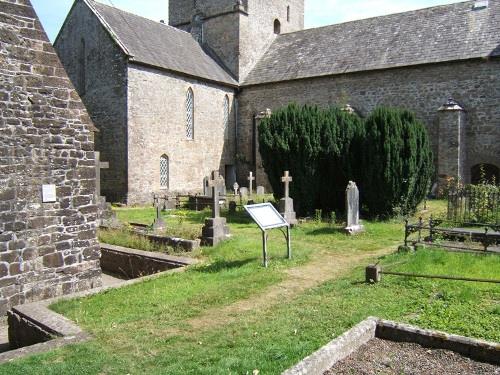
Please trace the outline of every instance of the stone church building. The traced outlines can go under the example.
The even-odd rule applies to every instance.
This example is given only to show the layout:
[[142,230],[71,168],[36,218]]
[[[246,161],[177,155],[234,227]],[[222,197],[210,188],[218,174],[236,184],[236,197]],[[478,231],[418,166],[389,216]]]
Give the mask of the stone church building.
[[458,177],[465,182],[477,179],[479,165],[484,164],[489,174],[498,177],[500,162],[500,0],[471,1],[304,30],[304,0],[169,0],[169,24],[153,21],[89,0],[76,0],[55,42],[56,49],[99,131],[95,145],[111,168],[103,172],[102,188],[109,201],[122,201],[130,204],[149,203],[153,192],[202,192],[203,178],[216,168],[225,176],[228,187],[235,182],[246,186],[248,172],[254,171],[259,185],[269,185],[258,153],[257,130],[260,119],[271,111],[290,103],[350,106],[363,117],[379,105],[408,108],[427,124],[436,160],[437,178]]

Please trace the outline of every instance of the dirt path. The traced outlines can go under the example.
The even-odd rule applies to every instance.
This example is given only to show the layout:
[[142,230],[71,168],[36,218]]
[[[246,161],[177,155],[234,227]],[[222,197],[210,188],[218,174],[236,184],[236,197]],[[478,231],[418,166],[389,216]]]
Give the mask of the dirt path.
[[305,265],[290,269],[286,271],[287,276],[285,280],[277,284],[270,286],[258,294],[254,295],[247,299],[239,301],[227,306],[209,309],[202,315],[186,321],[192,328],[195,331],[208,329],[231,323],[241,314],[247,312],[267,308],[278,303],[295,297],[306,290],[319,285],[327,281],[338,278],[357,266],[367,264],[368,259],[391,253],[395,247],[391,247],[377,250],[376,251],[350,254],[338,254],[326,253],[317,256],[315,260]]

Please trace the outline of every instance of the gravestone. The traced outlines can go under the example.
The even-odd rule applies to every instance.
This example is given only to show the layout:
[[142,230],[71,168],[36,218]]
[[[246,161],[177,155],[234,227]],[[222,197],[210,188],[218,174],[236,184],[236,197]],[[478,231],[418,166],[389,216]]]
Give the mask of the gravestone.
[[265,195],[265,188],[262,186],[257,186],[256,190],[256,194],[259,195]]
[[248,188],[244,187],[242,187],[239,189],[239,193],[241,198],[245,198],[248,197],[249,193]]
[[292,176],[289,175],[289,171],[285,171],[284,175],[281,180],[284,184],[284,197],[280,200],[279,205],[279,212],[285,219],[290,225],[296,225],[297,223],[296,214],[294,210],[293,203],[293,199],[289,195],[289,183],[293,181]]
[[209,182],[210,178],[209,177],[205,177],[203,180],[203,195],[207,197],[212,197],[211,190],[211,189],[209,186]]
[[98,211],[99,225],[109,227],[117,227],[121,226],[121,225],[115,214],[112,209],[111,204],[106,201],[106,197],[101,196],[101,169],[109,169],[109,163],[100,161],[100,152],[95,151],[95,156],[96,183],[95,190],[95,200],[98,207]]
[[247,179],[249,182],[249,194],[252,195],[253,193],[253,181],[255,181],[255,177],[253,176],[253,172],[251,172],[250,171],[249,176]]
[[238,195],[239,187],[238,183],[236,181],[233,185],[233,187],[234,195]]
[[206,246],[215,246],[220,242],[228,238],[230,233],[225,218],[220,217],[220,201],[219,196],[220,186],[224,184],[224,179],[220,176],[218,170],[211,173],[213,178],[209,180],[209,185],[212,190],[212,217],[205,220],[205,224],[202,230],[202,244]]
[[355,182],[350,181],[347,187],[346,192],[346,200],[347,222],[347,226],[344,230],[349,234],[355,234],[364,231],[364,227],[360,224],[359,215],[359,191],[357,186]]
[[[210,177],[205,177],[203,181],[204,181],[204,196],[209,197],[213,197],[212,190],[209,183],[210,179]],[[226,196],[226,189],[224,179],[222,176],[218,176],[224,183],[224,184],[218,186],[217,188],[219,196]]]
[[158,203],[156,205],[156,216],[155,220],[153,224],[153,231],[157,232],[164,231],[166,228],[166,224],[162,217],[161,216],[161,206],[158,201]]

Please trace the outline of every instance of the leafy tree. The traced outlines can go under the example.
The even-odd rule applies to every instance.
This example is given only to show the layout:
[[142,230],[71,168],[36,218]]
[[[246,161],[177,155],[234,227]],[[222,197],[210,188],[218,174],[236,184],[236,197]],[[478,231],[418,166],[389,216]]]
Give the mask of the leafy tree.
[[299,215],[308,215],[314,213],[316,208],[321,208],[325,212],[343,209],[343,193],[348,182],[359,168],[349,156],[352,150],[359,149],[362,145],[363,126],[360,118],[356,115],[345,112],[337,108],[323,110],[314,106],[291,104],[275,112],[270,118],[261,122],[259,129],[259,142],[262,159],[272,187],[277,196],[283,196],[283,186],[280,178],[284,170],[290,170],[295,182],[290,186],[290,192],[296,203],[296,209]]
[[426,128],[416,117],[412,112],[400,109],[379,107],[365,120],[366,135],[364,141],[362,166],[360,179],[363,188],[362,197],[370,215],[377,216],[391,216],[395,214],[407,214],[413,212],[426,195],[430,180],[433,174],[433,158]]

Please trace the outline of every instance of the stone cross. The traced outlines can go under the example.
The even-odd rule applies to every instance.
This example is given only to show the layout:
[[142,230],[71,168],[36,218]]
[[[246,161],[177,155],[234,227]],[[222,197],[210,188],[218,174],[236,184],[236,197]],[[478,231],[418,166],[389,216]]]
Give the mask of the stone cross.
[[284,174],[284,175],[281,179],[281,180],[284,184],[284,196],[285,198],[289,198],[289,183],[293,181],[292,176],[289,175],[289,171],[285,171]]
[[249,177],[247,178],[249,182],[249,194],[252,195],[253,189],[253,181],[255,181],[255,177],[253,176],[253,172],[251,171],[250,170]]
[[101,179],[100,177],[101,173],[101,169],[109,169],[109,162],[101,162],[100,159],[100,152],[95,151],[95,158],[96,178],[96,197],[98,200],[101,195]]
[[237,195],[238,193],[239,185],[236,181],[233,185],[234,195]]
[[212,188],[213,207],[212,214],[212,218],[216,218],[220,217],[219,194],[219,189],[220,187],[224,182],[223,178],[220,176],[218,171],[213,171],[212,173],[212,177],[208,182],[208,186]]

